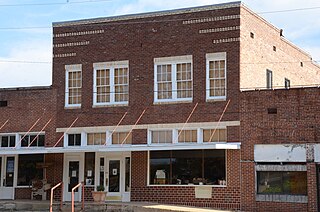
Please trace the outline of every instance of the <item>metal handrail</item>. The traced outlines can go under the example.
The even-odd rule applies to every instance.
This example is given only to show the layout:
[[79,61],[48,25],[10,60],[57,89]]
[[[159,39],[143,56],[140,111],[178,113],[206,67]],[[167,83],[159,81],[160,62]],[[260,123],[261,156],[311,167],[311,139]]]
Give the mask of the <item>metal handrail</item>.
[[59,183],[52,188],[51,189],[50,205],[50,212],[54,211],[53,210],[53,193],[55,189],[61,185],[61,195],[60,206],[60,210],[62,210],[63,198],[63,182],[61,182]]
[[72,188],[71,196],[72,198],[71,207],[71,211],[74,212],[74,190],[81,186],[82,184],[82,195],[81,193],[82,199],[82,204],[81,209],[84,210],[84,182],[80,182],[82,183],[79,183],[75,186]]

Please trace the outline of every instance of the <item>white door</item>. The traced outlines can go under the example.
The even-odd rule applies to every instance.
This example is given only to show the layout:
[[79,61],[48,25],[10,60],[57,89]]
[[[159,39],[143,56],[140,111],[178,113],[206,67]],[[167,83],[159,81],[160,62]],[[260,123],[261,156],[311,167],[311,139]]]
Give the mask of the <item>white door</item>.
[[[81,153],[76,154],[78,155],[71,155],[65,154],[64,161],[64,171],[63,175],[64,189],[64,201],[71,201],[72,197],[71,196],[72,187],[73,188],[79,183],[83,181],[84,167],[84,161],[83,154]],[[81,201],[81,191],[82,187],[81,186],[75,190],[74,200],[77,201]]]
[[107,158],[107,170],[106,175],[108,180],[107,181],[107,192],[108,200],[122,201],[121,200],[121,188],[123,183],[121,183],[121,180],[123,173],[121,173],[121,159],[119,158]]
[[14,188],[15,170],[16,160],[15,156],[0,156],[0,177],[1,175],[0,184],[0,199],[14,199]]

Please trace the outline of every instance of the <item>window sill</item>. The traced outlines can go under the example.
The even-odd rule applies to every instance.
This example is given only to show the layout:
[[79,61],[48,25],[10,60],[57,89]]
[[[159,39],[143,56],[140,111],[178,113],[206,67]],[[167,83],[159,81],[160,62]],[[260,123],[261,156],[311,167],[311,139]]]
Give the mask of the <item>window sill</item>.
[[75,106],[71,105],[69,106],[65,106],[64,109],[81,109],[81,105],[79,106]]
[[267,202],[286,202],[303,203],[307,203],[308,201],[308,196],[304,195],[292,195],[274,194],[256,194],[256,201]]
[[97,105],[97,104],[92,105],[92,108],[98,108],[113,107],[124,107],[128,106],[128,103],[122,103],[124,104],[120,103],[122,104],[101,104]]
[[215,102],[222,101],[226,101],[226,97],[223,97],[219,98],[208,98],[207,97],[206,102]]
[[192,100],[175,100],[173,101],[154,101],[154,103],[152,104],[157,105],[161,105],[174,104],[187,103],[191,103],[194,101]]

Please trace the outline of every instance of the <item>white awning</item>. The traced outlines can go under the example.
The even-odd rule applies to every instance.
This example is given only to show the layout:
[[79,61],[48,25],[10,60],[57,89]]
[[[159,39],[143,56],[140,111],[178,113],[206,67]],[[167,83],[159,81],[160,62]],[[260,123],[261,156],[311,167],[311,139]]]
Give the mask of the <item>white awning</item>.
[[5,155],[28,154],[40,154],[61,153],[65,153],[88,152],[111,152],[134,151],[139,151],[162,150],[187,150],[210,149],[240,149],[241,143],[239,142],[228,143],[224,142],[225,143],[211,143],[191,145],[185,144],[180,144],[172,145],[174,144],[160,145],[127,145],[97,146],[70,147],[58,147],[36,148],[20,148],[16,149],[12,148],[0,149],[0,155]]

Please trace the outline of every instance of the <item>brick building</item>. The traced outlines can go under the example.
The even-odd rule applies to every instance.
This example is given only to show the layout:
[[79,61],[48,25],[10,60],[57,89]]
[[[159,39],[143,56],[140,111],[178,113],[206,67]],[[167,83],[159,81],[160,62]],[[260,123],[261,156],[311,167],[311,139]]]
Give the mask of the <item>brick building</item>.
[[241,196],[242,210],[248,211],[319,211],[319,196],[318,196],[320,181],[319,175],[320,149],[320,127],[319,129],[320,117],[319,111],[320,103],[320,90],[318,86],[317,88],[304,88],[282,89],[271,91],[266,90],[262,91],[246,91],[241,94],[241,163],[242,181]]
[[[248,170],[250,180],[244,183],[254,187],[254,160],[245,166],[243,157],[252,158],[252,146],[248,145],[248,149],[243,149],[246,142],[243,129],[242,113],[246,105],[241,105],[243,90],[259,88],[280,88],[320,83],[320,68],[313,63],[310,56],[286,40],[279,30],[254,13],[240,2],[231,3],[159,12],[53,23],[53,85],[49,88],[21,89],[1,89],[0,96],[3,106],[0,110],[0,134],[3,144],[0,152],[2,163],[1,169],[2,181],[0,191],[10,194],[9,199],[30,198],[31,192],[29,185],[34,178],[46,178],[48,183],[53,184],[64,181],[64,201],[70,201],[70,189],[79,182],[84,181],[87,201],[91,198],[90,192],[98,185],[104,185],[108,191],[106,201],[144,201],[229,209],[252,209],[256,207],[255,197],[249,195],[254,191],[240,185],[245,182],[244,171]],[[32,174],[25,171],[27,166],[34,168]],[[26,98],[29,108],[20,99],[21,95]],[[78,200],[81,191],[75,193]],[[13,182],[8,184],[8,178]]]

